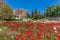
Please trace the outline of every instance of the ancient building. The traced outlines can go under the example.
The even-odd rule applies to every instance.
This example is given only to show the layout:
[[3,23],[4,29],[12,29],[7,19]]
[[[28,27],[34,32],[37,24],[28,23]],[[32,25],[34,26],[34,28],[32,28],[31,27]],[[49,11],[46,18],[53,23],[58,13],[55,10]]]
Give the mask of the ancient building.
[[14,10],[13,13],[17,19],[21,19],[19,18],[23,17],[27,16],[27,11],[23,9],[16,9],[18,10]]

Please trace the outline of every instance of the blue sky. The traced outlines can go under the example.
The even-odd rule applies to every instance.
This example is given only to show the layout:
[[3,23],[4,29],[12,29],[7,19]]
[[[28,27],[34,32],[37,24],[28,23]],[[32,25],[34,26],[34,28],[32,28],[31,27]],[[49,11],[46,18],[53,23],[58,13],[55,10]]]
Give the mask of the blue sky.
[[19,8],[23,8],[30,12],[32,11],[32,9],[36,8],[42,13],[43,13],[47,6],[55,5],[59,3],[60,3],[60,0],[3,0],[14,10]]

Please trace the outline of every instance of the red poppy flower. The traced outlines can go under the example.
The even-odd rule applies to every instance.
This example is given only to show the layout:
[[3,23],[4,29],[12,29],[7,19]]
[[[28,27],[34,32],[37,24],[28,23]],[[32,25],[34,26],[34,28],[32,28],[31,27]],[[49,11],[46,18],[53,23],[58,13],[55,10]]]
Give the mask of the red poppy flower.
[[15,38],[15,40],[19,40],[19,38]]
[[32,34],[32,31],[28,30],[26,30],[26,34]]
[[58,39],[60,39],[60,36],[57,36]]
[[55,38],[53,38],[53,40],[58,40]]
[[49,38],[51,37],[47,35],[44,37]]
[[42,36],[41,32],[40,34],[39,32],[37,35],[38,38]]
[[26,36],[24,36],[20,39],[23,40],[27,39],[26,38]]
[[16,34],[16,38],[21,38],[21,35],[20,34]]

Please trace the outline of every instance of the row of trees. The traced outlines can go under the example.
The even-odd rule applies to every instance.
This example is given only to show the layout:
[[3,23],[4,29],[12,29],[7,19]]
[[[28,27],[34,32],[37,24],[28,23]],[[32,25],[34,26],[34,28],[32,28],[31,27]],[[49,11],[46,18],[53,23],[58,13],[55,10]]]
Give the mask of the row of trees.
[[[60,4],[56,5],[55,5],[47,7],[44,13],[45,14],[41,14],[37,9],[32,10],[32,11],[31,15],[28,11],[27,15],[27,18],[37,19],[41,19],[47,17],[53,17],[60,16]],[[4,19],[4,20],[8,19],[9,20],[14,18],[13,12],[11,8],[6,4],[4,3],[0,8],[0,20]]]
[[44,13],[46,17],[55,17],[60,16],[60,4],[58,4],[56,5],[50,6],[46,8],[45,13]]
[[27,17],[29,18],[36,19],[40,19],[44,18],[44,14],[40,14],[40,13],[41,12],[36,9],[32,10],[32,11],[31,15],[30,13],[27,13]]
[[[60,15],[60,4],[55,5],[51,6],[50,6],[46,8],[45,12],[42,14],[41,15],[37,9],[32,10],[32,14],[31,14],[26,15],[30,18],[33,17],[31,18],[38,19],[44,18],[47,17],[45,18],[52,17],[59,17]],[[30,17],[30,15],[31,15],[31,16]]]

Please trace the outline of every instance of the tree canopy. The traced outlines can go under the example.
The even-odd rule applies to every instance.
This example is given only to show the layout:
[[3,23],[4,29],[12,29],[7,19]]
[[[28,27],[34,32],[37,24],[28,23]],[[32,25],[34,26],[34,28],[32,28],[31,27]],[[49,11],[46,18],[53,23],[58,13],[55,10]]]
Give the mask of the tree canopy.
[[0,19],[11,19],[13,15],[12,9],[6,4],[4,3],[0,8]]
[[53,17],[60,16],[60,4],[56,5],[55,5],[47,7],[45,11],[45,16],[48,17]]

